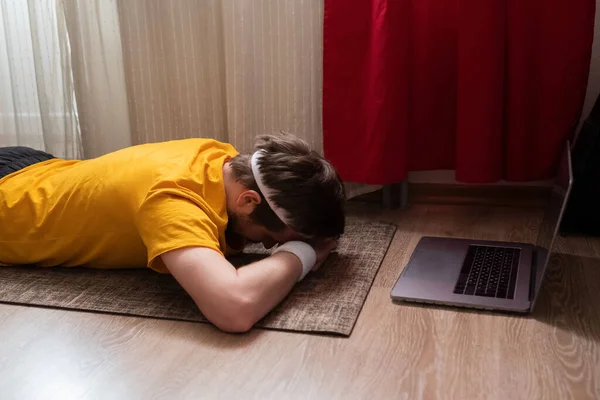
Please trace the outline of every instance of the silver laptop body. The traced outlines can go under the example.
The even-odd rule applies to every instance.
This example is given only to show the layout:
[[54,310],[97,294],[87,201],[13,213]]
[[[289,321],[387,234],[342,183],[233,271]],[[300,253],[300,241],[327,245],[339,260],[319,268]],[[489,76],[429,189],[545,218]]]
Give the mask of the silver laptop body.
[[391,296],[394,300],[526,313],[531,312],[535,304],[550,258],[568,200],[573,182],[573,178],[570,147],[567,143],[538,235],[536,244],[490,241],[436,237],[423,237],[416,246],[409,262],[402,272],[391,292]]

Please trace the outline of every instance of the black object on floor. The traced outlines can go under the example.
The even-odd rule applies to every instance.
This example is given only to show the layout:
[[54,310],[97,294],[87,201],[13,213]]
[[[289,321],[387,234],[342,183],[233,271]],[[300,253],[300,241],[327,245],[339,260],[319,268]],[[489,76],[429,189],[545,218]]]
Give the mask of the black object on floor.
[[561,227],[561,233],[592,236],[600,236],[600,95],[596,101],[591,113],[584,122],[574,144],[572,151],[574,182],[570,198]]

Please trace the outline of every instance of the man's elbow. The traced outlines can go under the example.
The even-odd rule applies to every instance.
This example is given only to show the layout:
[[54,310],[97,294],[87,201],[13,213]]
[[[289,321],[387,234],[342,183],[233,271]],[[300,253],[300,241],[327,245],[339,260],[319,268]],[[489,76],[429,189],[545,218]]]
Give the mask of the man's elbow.
[[244,296],[236,296],[229,299],[227,306],[223,307],[217,315],[216,314],[211,322],[218,328],[223,331],[231,333],[242,333],[250,331],[254,326],[258,320],[255,309],[256,309],[255,302]]
[[245,320],[233,320],[235,321],[217,322],[214,323],[216,327],[225,332],[230,333],[245,333],[251,330],[254,325],[253,321]]

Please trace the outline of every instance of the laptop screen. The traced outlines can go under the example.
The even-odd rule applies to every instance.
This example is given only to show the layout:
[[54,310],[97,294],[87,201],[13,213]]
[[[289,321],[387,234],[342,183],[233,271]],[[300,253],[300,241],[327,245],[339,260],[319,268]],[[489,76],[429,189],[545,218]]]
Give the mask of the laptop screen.
[[540,288],[543,275],[548,264],[548,259],[553,250],[554,242],[559,230],[573,180],[570,150],[568,142],[565,147],[556,177],[540,227],[536,244],[538,247],[538,255],[535,284],[536,286],[535,294],[539,293]]

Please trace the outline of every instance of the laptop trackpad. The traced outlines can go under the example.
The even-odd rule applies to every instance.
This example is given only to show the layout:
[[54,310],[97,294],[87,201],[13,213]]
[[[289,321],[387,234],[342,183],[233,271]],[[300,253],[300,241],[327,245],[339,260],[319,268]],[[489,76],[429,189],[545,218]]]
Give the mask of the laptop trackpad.
[[466,256],[469,246],[473,241],[461,239],[437,238],[423,237],[415,249],[411,259],[393,291],[395,293],[401,290],[403,296],[422,296],[425,291],[435,290],[441,293],[452,293],[455,284]]

